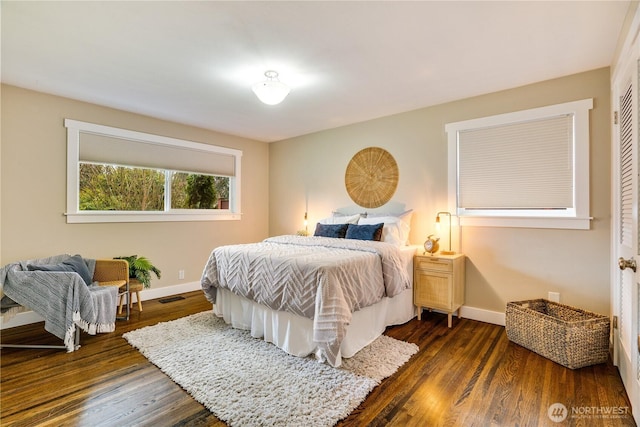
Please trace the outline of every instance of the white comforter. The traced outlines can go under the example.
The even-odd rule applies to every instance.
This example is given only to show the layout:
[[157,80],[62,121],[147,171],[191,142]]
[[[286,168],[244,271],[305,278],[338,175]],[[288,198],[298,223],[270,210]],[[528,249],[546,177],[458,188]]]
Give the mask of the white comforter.
[[214,249],[206,265],[201,282],[205,294],[209,301],[215,303],[217,287],[227,288],[238,295],[248,298],[275,310],[290,312],[313,320],[314,340],[322,350],[330,364],[335,365],[340,347],[353,312],[377,302],[385,296],[392,297],[410,287],[410,280],[398,248],[388,243],[318,237],[278,236],[259,243],[225,246]]

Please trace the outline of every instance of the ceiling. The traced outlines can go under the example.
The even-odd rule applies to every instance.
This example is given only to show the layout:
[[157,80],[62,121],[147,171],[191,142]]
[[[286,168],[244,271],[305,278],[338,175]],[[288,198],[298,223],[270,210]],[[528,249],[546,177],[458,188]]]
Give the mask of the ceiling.
[[[270,142],[567,75],[611,65],[618,38],[630,1],[532,1],[455,1],[372,1],[224,2],[220,1],[58,2],[1,1],[1,80],[8,84],[258,140]],[[270,106],[260,103],[249,88],[269,69],[275,69],[292,91],[281,105]]]

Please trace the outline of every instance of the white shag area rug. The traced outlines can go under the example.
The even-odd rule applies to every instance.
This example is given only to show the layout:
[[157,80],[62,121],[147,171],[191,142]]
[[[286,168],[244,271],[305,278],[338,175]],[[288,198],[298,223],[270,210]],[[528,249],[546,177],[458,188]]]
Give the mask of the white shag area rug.
[[351,358],[343,360],[343,367],[334,368],[311,357],[303,358],[292,356],[270,343],[251,337],[248,331],[233,329],[209,310],[173,321],[166,322],[125,333],[123,337],[153,363],[220,419],[233,426],[331,426],[349,415],[383,379],[391,375],[418,351],[417,345],[382,336]]

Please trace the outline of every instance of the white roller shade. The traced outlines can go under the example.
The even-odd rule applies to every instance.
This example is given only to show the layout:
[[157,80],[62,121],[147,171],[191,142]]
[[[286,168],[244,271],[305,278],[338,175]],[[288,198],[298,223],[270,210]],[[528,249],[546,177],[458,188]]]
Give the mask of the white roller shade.
[[80,132],[79,143],[79,161],[163,169],[226,176],[235,176],[235,156],[203,149],[173,145],[167,145],[108,136],[85,132]]
[[458,132],[458,151],[459,171],[458,206],[467,209],[566,209],[574,206],[573,183],[573,160],[574,156],[573,115],[569,114],[537,120],[463,131]]

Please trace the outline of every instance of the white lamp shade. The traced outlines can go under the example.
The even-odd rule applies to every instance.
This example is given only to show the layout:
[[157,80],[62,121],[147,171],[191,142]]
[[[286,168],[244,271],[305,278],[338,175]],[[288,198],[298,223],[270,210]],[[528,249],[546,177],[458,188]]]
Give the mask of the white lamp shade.
[[257,83],[252,86],[253,91],[259,99],[262,102],[269,105],[276,105],[283,101],[290,91],[290,89],[287,85],[276,80],[269,80]]

